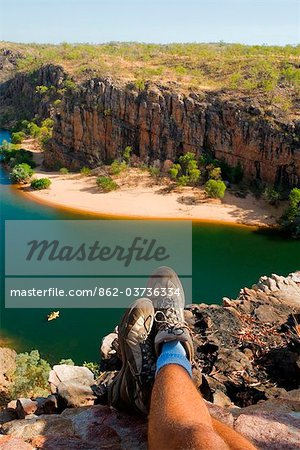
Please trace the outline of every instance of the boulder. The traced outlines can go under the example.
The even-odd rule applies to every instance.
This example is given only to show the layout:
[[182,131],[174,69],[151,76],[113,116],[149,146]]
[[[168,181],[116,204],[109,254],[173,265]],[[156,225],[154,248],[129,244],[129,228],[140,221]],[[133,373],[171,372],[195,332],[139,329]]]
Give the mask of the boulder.
[[15,369],[16,365],[16,355],[17,355],[15,351],[9,348],[4,347],[0,347],[0,396],[6,394],[11,383],[11,377]]
[[82,406],[93,405],[96,398],[94,394],[90,384],[92,380],[72,379],[71,380],[61,381],[57,387],[57,392],[58,396],[65,400],[67,407],[77,407]]
[[71,450],[99,450],[103,449],[118,450],[122,448],[130,450],[146,450],[147,434],[147,424],[145,419],[123,413],[122,414],[106,406],[99,405],[95,406],[67,409],[60,415],[46,415],[35,418],[20,420],[16,420],[8,423],[3,426],[3,431],[11,438],[19,438],[21,437],[29,443],[40,449]]
[[300,402],[289,399],[272,399],[249,407],[234,411],[235,418],[234,429],[242,434],[252,441],[259,449],[266,450],[295,450],[300,449]]
[[51,389],[51,392],[58,395],[59,407],[60,411],[66,407],[75,407],[94,404],[95,397],[91,388],[91,387],[95,382],[93,373],[89,369],[85,367],[66,365],[55,365],[49,375],[49,381]]
[[0,450],[34,450],[33,446],[23,441],[22,439],[13,437],[14,436],[6,436],[0,435]]

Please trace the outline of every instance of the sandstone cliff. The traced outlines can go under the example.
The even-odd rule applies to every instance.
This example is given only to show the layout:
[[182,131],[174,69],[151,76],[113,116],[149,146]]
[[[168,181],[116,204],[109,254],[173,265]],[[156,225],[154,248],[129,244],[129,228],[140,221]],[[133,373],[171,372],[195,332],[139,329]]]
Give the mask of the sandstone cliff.
[[[266,112],[260,100],[229,91],[211,91],[184,95],[163,86],[151,84],[141,91],[134,86],[127,85],[108,79],[91,79],[69,89],[63,89],[63,83],[67,76],[60,67],[50,65],[30,74],[17,73],[15,77],[0,86],[0,107],[3,115],[15,113],[15,118],[31,118],[37,115],[41,117],[53,116],[55,120],[52,144],[45,154],[45,162],[48,167],[54,167],[60,164],[77,168],[87,164],[93,167],[105,160],[111,160],[117,157],[128,145],[132,146],[135,154],[143,161],[174,159],[185,152],[190,151],[199,154],[205,150],[210,151],[217,159],[223,159],[230,165],[234,166],[240,163],[248,180],[255,180],[270,184],[279,183],[289,186],[300,186],[300,121],[288,119],[276,110]],[[50,88],[48,96],[43,96],[36,92],[36,85],[43,85]],[[61,98],[62,102],[59,108],[53,107],[54,98]]]
[[199,153],[209,149],[218,159],[223,159],[230,165],[235,166],[240,161],[247,179],[258,180],[268,183],[282,183],[295,186],[300,184],[300,149],[299,145],[300,123],[285,123],[266,116],[261,108],[248,98],[236,99],[223,93],[207,93],[202,95],[184,96],[159,87],[153,87],[141,92],[115,85],[111,80],[90,80],[70,97],[65,98],[54,129],[52,150],[46,156],[46,161],[49,165],[55,158],[71,163],[97,165],[102,159],[115,159],[127,145],[131,145],[136,153],[142,160],[173,159],[188,151]]

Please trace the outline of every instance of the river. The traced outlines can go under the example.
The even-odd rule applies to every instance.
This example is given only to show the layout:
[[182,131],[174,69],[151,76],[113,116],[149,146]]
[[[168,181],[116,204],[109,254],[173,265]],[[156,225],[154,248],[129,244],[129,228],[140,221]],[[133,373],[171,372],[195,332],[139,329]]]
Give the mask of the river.
[[[102,337],[115,327],[123,311],[118,309],[62,309],[60,319],[48,323],[45,318],[49,310],[41,309],[4,309],[4,221],[22,219],[28,220],[91,219],[83,214],[72,214],[62,209],[46,206],[31,201],[11,185],[6,171],[0,166],[1,188],[1,299],[0,322],[1,334],[11,340],[13,346],[19,351],[29,351],[37,347],[43,356],[53,363],[63,358],[72,358],[77,364],[86,361],[97,361],[99,357],[99,346]],[[285,275],[300,268],[300,241],[284,238],[277,233],[255,230],[251,228],[212,224],[194,223],[193,228],[193,296],[194,302],[220,303],[223,296],[235,298],[242,287],[249,287],[258,280],[259,276],[274,273]],[[9,140],[9,133],[2,130],[0,134],[0,141]]]

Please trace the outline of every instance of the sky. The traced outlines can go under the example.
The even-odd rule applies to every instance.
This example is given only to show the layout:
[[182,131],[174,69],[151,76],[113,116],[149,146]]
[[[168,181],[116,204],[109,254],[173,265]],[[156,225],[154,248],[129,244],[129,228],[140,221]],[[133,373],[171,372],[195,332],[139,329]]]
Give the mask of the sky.
[[83,42],[98,43],[114,41],[130,41],[160,43],[181,42],[237,42],[249,44],[263,44],[276,45],[297,44],[300,40],[300,0],[0,0],[0,40],[19,42],[55,43],[66,42]]

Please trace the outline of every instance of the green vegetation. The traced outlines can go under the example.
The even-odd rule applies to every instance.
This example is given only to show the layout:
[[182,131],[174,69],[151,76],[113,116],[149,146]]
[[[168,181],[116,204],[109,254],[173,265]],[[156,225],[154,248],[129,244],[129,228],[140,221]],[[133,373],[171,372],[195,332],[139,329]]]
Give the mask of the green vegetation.
[[36,139],[40,142],[41,146],[44,147],[52,136],[53,126],[54,122],[52,118],[47,118],[39,123],[39,125],[34,121],[23,120],[16,123],[12,131],[12,143],[21,143],[26,136],[30,137],[30,136]]
[[277,206],[280,199],[280,194],[275,188],[271,186],[267,186],[264,191],[262,195],[265,200],[270,204],[274,206]]
[[148,166],[148,172],[150,173],[151,177],[152,177],[157,180],[158,180],[161,174],[160,171],[159,167],[154,166],[150,166],[149,168]]
[[300,238],[300,188],[295,188],[291,190],[289,197],[289,205],[287,209],[283,215],[280,221],[283,230],[286,231],[294,237]]
[[89,176],[91,173],[91,169],[85,166],[81,168],[80,173],[85,176]]
[[[258,45],[227,44],[223,43],[199,44],[194,43],[184,44],[177,43],[164,45],[154,44],[124,43],[113,42],[99,45],[81,44],[40,45],[34,44],[16,44],[2,41],[1,48],[9,49],[21,55],[18,59],[18,70],[32,72],[45,64],[49,63],[62,65],[70,76],[63,84],[61,91],[72,92],[76,89],[76,82],[92,76],[109,76],[124,79],[136,89],[141,92],[147,88],[147,82],[152,81],[167,84],[177,82],[186,91],[192,90],[219,89],[236,90],[248,93],[262,93],[272,104],[275,97],[276,103],[285,105],[287,109],[293,109],[296,98],[300,91],[299,45],[274,46]],[[53,86],[36,86],[36,91],[42,98],[53,94]],[[59,99],[53,97],[53,101]]]
[[105,176],[101,176],[96,179],[96,181],[97,185],[105,192],[109,192],[115,190],[119,187],[118,184],[109,177]]
[[10,174],[11,180],[15,183],[25,183],[29,182],[32,177],[34,172],[32,168],[27,164],[25,163],[15,165]]
[[110,174],[114,175],[118,175],[124,170],[127,168],[127,165],[125,161],[120,162],[116,160],[110,165],[109,170]]
[[65,167],[61,167],[63,168],[60,168],[59,172],[61,175],[65,175],[69,173],[69,170]]
[[14,144],[4,143],[0,148],[0,154],[2,162],[12,168],[17,165],[23,163],[28,164],[33,169],[36,165],[33,160],[33,156],[31,152],[23,149],[17,149],[18,146]]
[[36,349],[28,353],[27,352],[18,354],[16,358],[16,368],[12,376],[12,383],[9,394],[11,398],[24,397],[48,396],[49,392],[48,376],[51,368],[47,361],[43,360]]
[[24,132],[20,131],[18,132],[16,132],[12,133],[11,138],[12,145],[13,144],[19,144],[24,140],[25,136],[26,136]]
[[127,146],[124,150],[123,155],[123,159],[127,165],[128,164],[130,163],[130,160],[132,152],[132,148],[131,146]]
[[57,364],[62,365],[64,365],[62,364],[67,365],[74,366],[75,365],[74,361],[70,358],[66,359],[61,359],[59,363]]
[[242,180],[244,175],[242,166],[239,161],[236,166],[231,166],[224,161],[213,158],[211,154],[207,152],[205,152],[200,155],[199,160],[199,164],[203,171],[203,176],[205,180],[212,179],[222,179],[234,184],[239,184]]
[[198,183],[200,178],[201,173],[195,158],[195,153],[188,152],[178,158],[178,163],[172,165],[169,171],[170,177],[177,182],[178,185],[183,186],[189,185],[194,185]]
[[47,189],[49,188],[51,184],[51,180],[48,178],[41,178],[39,179],[35,179],[31,181],[31,188],[35,190],[40,190]]
[[206,182],[205,186],[205,190],[208,196],[212,197],[213,198],[218,198],[222,199],[225,195],[226,187],[225,183],[221,180],[220,180],[211,179]]
[[98,363],[92,362],[85,362],[84,361],[83,366],[88,368],[94,375],[96,379],[100,376],[101,373],[100,366]]

